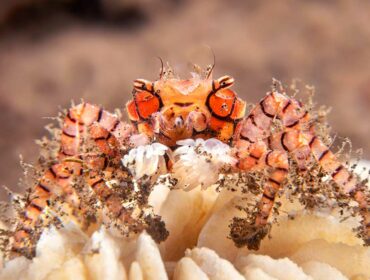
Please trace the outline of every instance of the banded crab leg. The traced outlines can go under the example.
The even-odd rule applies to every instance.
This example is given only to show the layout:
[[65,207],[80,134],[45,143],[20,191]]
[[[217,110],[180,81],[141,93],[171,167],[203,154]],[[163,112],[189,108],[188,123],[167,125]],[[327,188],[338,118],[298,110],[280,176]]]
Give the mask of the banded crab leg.
[[34,255],[34,245],[39,237],[40,232],[37,231],[37,224],[42,222],[40,218],[44,212],[45,208],[50,205],[55,198],[63,196],[65,200],[72,208],[77,209],[80,202],[78,197],[72,188],[73,175],[80,174],[81,170],[80,166],[78,164],[68,163],[58,163],[51,166],[44,174],[28,196],[24,211],[20,216],[14,233],[10,251],[10,257],[14,257],[18,255],[23,255],[30,258]]
[[[151,208],[147,203],[149,193],[146,192],[147,185],[137,193],[134,190],[133,180],[132,175],[121,168],[121,160],[122,156],[121,149],[127,149],[130,137],[135,131],[134,127],[122,122],[114,115],[107,112],[96,106],[88,104],[82,104],[69,111],[67,118],[83,125],[87,128],[88,134],[101,154],[99,158],[82,153],[82,159],[88,166],[93,167],[85,173],[85,180],[103,204],[109,211],[110,216],[122,222],[127,230],[126,234],[131,233],[137,233],[146,230],[156,242],[161,242],[167,238],[168,232],[165,227],[159,216],[154,214]],[[65,146],[66,150],[72,149],[81,143],[81,134],[77,128],[70,134],[66,136],[69,144]],[[108,186],[105,179],[115,177],[123,181],[124,185],[118,193]],[[122,202],[129,202],[130,207],[126,208]],[[70,128],[74,128],[73,124]]]
[[255,223],[257,227],[266,225],[271,212],[276,195],[282,186],[287,176],[289,166],[287,153],[283,151],[271,150],[266,153],[264,157],[264,161],[269,170],[268,178],[265,183],[261,200],[258,205],[259,211]]
[[328,147],[312,132],[292,131],[283,133],[272,136],[271,144],[277,149],[284,150],[288,152],[293,152],[300,148],[309,149],[314,159],[339,187],[342,194],[349,196],[358,203],[359,211],[363,219],[362,222],[361,234],[364,240],[365,245],[370,245],[370,218],[369,209],[370,201],[369,192],[367,186],[361,183],[357,175],[348,170]]
[[[253,109],[248,117],[238,124],[233,144],[236,150],[236,155],[239,159],[238,167],[243,170],[251,170],[269,165],[266,161],[266,151],[271,150],[276,150],[287,153],[299,158],[299,165],[303,168],[309,159],[308,154],[312,154],[314,158],[327,173],[331,175],[332,179],[339,185],[341,190],[344,194],[349,195],[359,204],[361,214],[363,218],[362,225],[363,236],[366,244],[369,244],[369,215],[368,210],[369,202],[369,198],[365,191],[366,187],[360,185],[355,175],[346,169],[322,141],[311,131],[310,117],[308,112],[299,101],[297,101],[277,92],[271,92]],[[264,226],[269,215],[268,211],[260,211],[260,214],[256,217],[255,224],[257,228]],[[264,208],[271,211],[274,199],[269,200],[267,196],[263,196],[262,201],[259,205],[265,205]],[[277,133],[272,131],[273,121],[278,119],[282,125],[282,132]],[[285,166],[285,159],[280,163]],[[258,249],[258,245],[250,245]]]
[[[41,178],[38,183],[31,192],[28,201],[17,225],[11,246],[10,253],[13,257],[20,254],[31,258],[34,254],[34,244],[37,240],[35,228],[41,217],[45,207],[51,204],[55,197],[62,196],[64,200],[75,208],[80,207],[80,200],[73,187],[74,176],[82,175],[84,168],[81,161],[80,150],[81,140],[87,128],[94,127],[95,123],[102,128],[99,134],[99,129],[89,129],[94,131],[94,141],[103,154],[112,155],[115,151],[112,144],[117,139],[124,143],[130,132],[130,128],[125,124],[119,121],[117,117],[104,111],[98,107],[87,103],[83,103],[68,110],[68,113],[64,120],[61,138],[61,146],[58,155],[58,162],[50,167]],[[94,190],[99,189],[98,184],[95,182],[91,184]],[[90,165],[96,165],[97,159],[90,161]],[[104,162],[103,166],[107,167],[107,159],[103,157]],[[102,130],[108,131],[102,134]]]
[[231,236],[235,244],[239,247],[247,245],[249,249],[258,249],[261,240],[267,235],[269,228],[266,226],[272,210],[277,193],[282,188],[288,173],[289,168],[288,155],[287,151],[275,150],[270,150],[266,142],[260,140],[253,143],[249,143],[246,147],[245,143],[236,143],[236,148],[240,150],[236,155],[240,158],[238,167],[243,170],[252,171],[262,170],[267,171],[267,177],[264,182],[262,196],[260,200],[257,204],[257,214],[252,219],[254,220],[235,218],[231,227]]

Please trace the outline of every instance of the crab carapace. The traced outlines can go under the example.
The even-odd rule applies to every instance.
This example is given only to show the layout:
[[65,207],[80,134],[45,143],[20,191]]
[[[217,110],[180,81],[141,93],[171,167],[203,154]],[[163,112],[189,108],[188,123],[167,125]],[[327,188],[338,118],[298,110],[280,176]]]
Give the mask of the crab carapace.
[[203,138],[205,139],[215,137],[224,142],[230,142],[234,134],[236,124],[242,119],[245,114],[246,103],[239,98],[236,93],[229,88],[234,83],[234,79],[228,76],[224,76],[217,80],[194,78],[189,80],[169,79],[163,79],[153,82],[141,79],[135,80],[134,85],[133,99],[126,106],[129,117],[132,123],[136,126],[139,133],[144,133],[159,142],[171,147],[175,146],[178,140],[193,138]]

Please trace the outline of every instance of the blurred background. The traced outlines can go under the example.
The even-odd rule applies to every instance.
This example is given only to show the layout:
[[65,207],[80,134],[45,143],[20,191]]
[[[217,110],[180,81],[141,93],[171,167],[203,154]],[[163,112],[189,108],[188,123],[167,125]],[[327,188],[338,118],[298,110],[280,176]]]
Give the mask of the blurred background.
[[0,5],[0,184],[18,190],[17,182],[22,173],[19,163],[19,154],[23,155],[26,162],[34,162],[38,157],[38,148],[33,141],[48,133],[43,128],[58,111],[60,107],[69,107],[71,100],[79,101],[81,97],[87,101],[103,105],[107,109],[122,108],[130,96],[133,80],[137,78],[156,79],[159,73],[158,55],[184,74],[189,62],[212,63],[212,54],[201,46],[208,45],[214,50],[217,62],[215,76],[230,74],[236,79],[235,90],[248,102],[257,102],[270,88],[272,76],[288,84],[294,77],[316,87],[315,101],[321,105],[327,105],[333,108],[329,118],[334,131],[340,136],[349,136],[355,149],[363,148],[365,158],[370,158],[370,1],[257,1],[235,0],[224,1],[180,0],[2,0]]

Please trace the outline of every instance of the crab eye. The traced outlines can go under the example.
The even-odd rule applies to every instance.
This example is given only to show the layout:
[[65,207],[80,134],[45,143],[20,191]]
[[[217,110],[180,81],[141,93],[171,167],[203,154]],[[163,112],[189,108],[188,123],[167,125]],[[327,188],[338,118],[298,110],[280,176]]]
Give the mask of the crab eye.
[[224,88],[227,88],[233,85],[234,81],[234,79],[232,77],[228,76],[224,76],[218,79],[213,81],[213,87],[214,91],[217,91]]
[[138,115],[143,119],[148,119],[153,113],[157,112],[160,108],[160,101],[158,97],[146,91],[142,91],[137,93],[136,93],[134,98],[137,109]]
[[136,79],[134,82],[134,89],[137,91],[143,91],[153,92],[153,86],[152,82],[142,79]]
[[233,91],[226,89],[219,91],[214,94],[211,95],[209,99],[209,106],[212,112],[216,115],[220,117],[226,117],[230,115],[233,109],[234,103],[236,98],[236,94]]

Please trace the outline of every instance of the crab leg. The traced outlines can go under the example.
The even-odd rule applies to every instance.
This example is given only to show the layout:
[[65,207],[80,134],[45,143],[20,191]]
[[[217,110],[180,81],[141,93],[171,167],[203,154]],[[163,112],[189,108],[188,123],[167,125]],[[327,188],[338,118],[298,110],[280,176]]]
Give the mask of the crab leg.
[[33,255],[33,244],[38,238],[38,233],[35,231],[36,223],[40,221],[40,217],[44,210],[56,196],[64,196],[66,200],[73,208],[77,208],[79,204],[79,198],[71,187],[73,178],[73,173],[79,173],[81,169],[77,164],[69,164],[59,163],[51,166],[45,173],[35,186],[28,198],[23,215],[20,216],[20,220],[17,224],[10,253],[13,257],[20,254],[28,257]]
[[[356,176],[346,169],[329,149],[314,133],[310,131],[309,118],[309,114],[303,107],[301,103],[276,92],[272,92],[267,95],[251,112],[249,116],[238,125],[233,143],[236,150],[236,155],[239,159],[238,167],[243,170],[250,170],[258,167],[261,168],[266,167],[267,163],[261,164],[261,159],[266,150],[278,150],[292,155],[298,159],[299,167],[303,169],[309,158],[310,152],[314,158],[339,186],[344,194],[349,195],[358,203],[363,220],[363,230],[365,243],[369,245],[369,238],[370,234],[369,229],[370,223],[368,210],[369,204],[369,198],[365,191],[366,187],[359,184]],[[269,216],[267,212],[272,210],[273,200],[268,201],[268,198],[264,197],[259,205],[263,205],[264,210],[261,217],[256,217],[255,226],[264,225],[267,218],[260,218],[262,217]],[[281,133],[273,133],[272,126],[274,118],[280,120],[283,127]],[[285,159],[280,163],[285,167]]]
[[301,130],[303,131],[308,129],[310,118],[309,113],[304,108],[301,103],[282,94],[275,92],[271,92],[257,104],[246,118],[237,125],[233,141],[233,145],[235,148],[239,159],[238,167],[243,170],[249,170],[253,168],[259,163],[262,151],[275,149],[275,146],[271,144],[271,136],[273,133],[272,128],[274,119],[280,120],[283,126],[283,131],[296,131]]
[[[116,192],[107,185],[105,179],[114,173],[115,177],[120,174],[124,176],[129,188],[134,189],[132,176],[120,168],[121,160],[122,156],[118,147],[127,148],[129,138],[135,130],[131,125],[119,121],[117,117],[105,111],[98,107],[88,104],[81,104],[80,107],[72,108],[81,111],[76,113],[72,111],[66,116],[88,128],[88,133],[102,155],[100,159],[100,166],[98,165],[85,172],[85,180],[113,217],[123,223],[129,232],[137,233],[146,230],[156,242],[161,242],[167,238],[168,232],[165,227],[159,216],[155,215],[150,207],[147,203],[147,194],[145,191],[137,196],[126,197]],[[96,157],[92,157],[89,163],[89,158],[88,153],[82,153],[82,160],[90,166],[96,161]],[[127,200],[139,207],[139,211],[133,212],[138,209],[132,208],[128,209],[122,204],[123,200]],[[78,130],[71,134],[76,135],[75,139],[80,142]],[[89,115],[85,116],[84,111],[90,106]],[[66,150],[75,145],[71,141],[70,146],[65,146]]]
[[238,124],[235,134],[234,143],[239,140],[246,141],[253,144],[259,140],[267,139],[273,132],[271,130],[274,120],[280,120],[285,131],[294,130],[307,130],[308,126],[309,126],[310,116],[307,110],[303,107],[301,103],[282,94],[275,92],[271,92],[264,98],[253,108],[248,117]]
[[301,148],[309,149],[315,160],[319,163],[323,170],[329,174],[334,182],[338,184],[342,193],[350,196],[358,203],[361,214],[363,218],[363,225],[364,240],[366,244],[369,244],[370,232],[370,217],[368,209],[369,207],[369,197],[366,191],[367,187],[359,182],[358,177],[347,169],[327,146],[316,136],[312,132],[291,131],[272,136],[272,144],[278,149],[282,149],[288,152],[291,152]]
[[287,153],[282,151],[268,151],[264,157],[265,165],[270,169],[268,178],[265,184],[261,200],[258,205],[259,211],[256,217],[255,224],[258,227],[266,225],[272,209],[277,193],[282,186],[286,178],[288,171],[289,166]]
[[365,245],[370,246],[370,215],[369,211],[370,201],[366,185],[361,185],[357,177],[346,168],[343,165],[338,159],[320,139],[313,135],[308,146],[309,146],[314,157],[318,161],[321,166],[332,178],[339,186],[342,192],[347,195],[350,195],[358,204],[360,212],[363,218],[362,225],[362,231]]
[[249,249],[258,249],[260,242],[268,232],[266,226],[274,205],[275,199],[278,191],[282,188],[288,172],[289,165],[287,152],[282,150],[271,150],[265,141],[260,140],[254,143],[244,143],[242,142],[236,143],[237,155],[240,159],[238,164],[238,168],[248,171],[257,170],[268,170],[268,176],[263,186],[263,190],[261,199],[257,204],[258,211],[249,229],[246,230],[247,234],[243,236],[237,235],[236,245],[246,243]]
[[[107,156],[113,157],[118,155],[117,144],[119,142],[124,143],[130,132],[130,127],[119,121],[117,117],[104,111],[98,107],[87,103],[83,103],[70,109],[64,121],[62,130],[61,141],[61,146],[58,156],[58,162],[50,167],[45,173],[31,192],[23,214],[16,228],[13,241],[11,245],[11,254],[16,255],[21,254],[31,258],[34,253],[32,247],[37,238],[34,230],[37,223],[46,206],[51,204],[52,200],[59,196],[63,196],[66,202],[70,204],[73,208],[78,208],[80,205],[79,197],[73,188],[73,180],[74,176],[82,175],[83,169],[80,153],[81,140],[84,133],[89,132],[94,140],[96,145],[104,155],[103,157],[92,157],[87,163],[91,166],[98,167],[102,170],[107,169],[108,161]],[[118,201],[99,176],[95,175],[87,181],[100,198],[106,200],[110,208],[123,208],[117,206]],[[102,164],[99,167],[99,160]],[[105,189],[104,193],[101,189]]]

